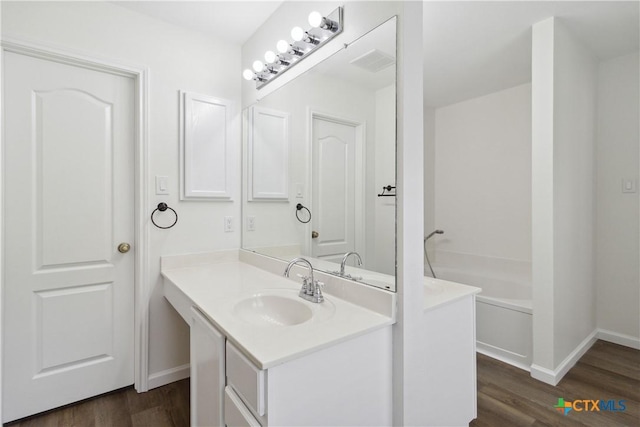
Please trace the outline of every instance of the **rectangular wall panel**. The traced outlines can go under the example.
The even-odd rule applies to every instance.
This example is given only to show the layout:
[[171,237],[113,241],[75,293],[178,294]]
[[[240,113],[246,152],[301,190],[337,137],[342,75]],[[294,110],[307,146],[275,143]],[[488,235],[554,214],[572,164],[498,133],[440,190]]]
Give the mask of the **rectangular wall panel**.
[[231,199],[231,163],[229,134],[230,120],[230,102],[204,95],[181,92],[181,120],[182,136],[181,152],[182,181],[181,185],[182,199]]

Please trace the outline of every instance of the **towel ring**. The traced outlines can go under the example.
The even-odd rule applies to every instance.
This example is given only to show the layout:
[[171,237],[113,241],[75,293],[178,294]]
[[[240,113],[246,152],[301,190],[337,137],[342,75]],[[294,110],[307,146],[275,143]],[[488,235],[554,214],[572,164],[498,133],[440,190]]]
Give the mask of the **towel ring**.
[[[161,229],[167,229],[171,228],[176,225],[176,224],[178,220],[178,215],[176,211],[165,203],[164,202],[160,202],[154,210],[151,215],[151,220],[154,226]],[[174,221],[171,225],[167,226],[161,226],[157,224],[154,220],[154,214],[158,211],[163,212],[167,210],[171,210],[173,213],[175,217]]]
[[[296,217],[299,222],[304,223],[309,223],[311,219],[312,216],[310,210],[306,207],[299,203],[296,206]],[[306,210],[308,213],[309,218],[306,220],[302,220],[299,215],[299,213],[302,209]]]

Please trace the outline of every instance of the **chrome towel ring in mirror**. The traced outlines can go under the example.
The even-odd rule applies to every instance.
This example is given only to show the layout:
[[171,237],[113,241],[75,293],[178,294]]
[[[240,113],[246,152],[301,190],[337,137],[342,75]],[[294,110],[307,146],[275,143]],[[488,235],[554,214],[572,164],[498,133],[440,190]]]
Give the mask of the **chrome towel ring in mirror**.
[[[309,223],[311,219],[311,213],[309,209],[301,204],[302,203],[298,203],[296,206],[296,217],[299,222],[304,223]],[[301,219],[299,215],[301,210],[303,210],[303,209],[307,211],[308,215],[308,219],[305,220]]]

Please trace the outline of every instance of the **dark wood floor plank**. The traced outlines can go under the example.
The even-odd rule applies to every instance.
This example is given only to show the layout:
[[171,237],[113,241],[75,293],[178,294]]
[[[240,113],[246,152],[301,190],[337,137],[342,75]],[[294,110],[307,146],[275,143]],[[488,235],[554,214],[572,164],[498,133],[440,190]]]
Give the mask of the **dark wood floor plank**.
[[[515,410],[536,420],[530,425],[537,427],[546,426],[592,426],[597,427],[640,426],[640,382],[638,378],[640,359],[640,351],[598,340],[592,347],[556,387],[542,383],[531,378],[529,373],[505,364],[497,360],[478,354],[477,374],[478,378],[478,418],[471,423],[473,427],[491,425],[502,427],[510,425],[508,421],[500,418],[500,414],[495,413],[497,400],[510,408],[511,416]],[[570,412],[566,417],[552,408],[560,396],[569,401],[576,399],[625,399],[627,408],[625,412]]]
[[589,351],[581,358],[579,363],[604,369],[635,380],[640,380],[640,357],[630,358],[632,359],[613,356],[608,352],[601,351],[597,348],[593,351]]
[[582,426],[583,424],[567,418],[562,414],[555,410],[553,406],[557,401],[557,397],[549,393],[547,400],[542,404],[528,399],[524,397],[514,395],[507,389],[503,389],[493,385],[483,389],[482,393],[509,404],[513,410],[526,414],[534,420],[531,424],[532,426],[536,420],[548,426],[575,427]]
[[148,409],[132,414],[131,419],[134,426],[145,427],[175,427],[170,415],[166,409],[160,406],[159,406]]
[[96,400],[95,415],[95,423],[96,427],[108,427],[112,426],[127,427],[132,427],[132,422],[128,399],[125,393],[113,393]]
[[[638,386],[638,381],[613,372],[607,371],[597,367],[591,366],[586,366],[582,364],[576,364],[567,375],[568,379],[574,379],[576,383],[580,383],[586,386],[590,385],[601,390],[601,393],[606,393],[619,396],[623,396],[631,400],[640,401],[640,389]],[[562,387],[562,382],[558,385]]]
[[[534,380],[527,372],[479,354],[477,360],[478,396],[478,417],[470,425],[476,427],[509,427],[513,426],[542,427],[575,427],[579,426],[610,427],[627,426],[640,427],[640,351],[601,341],[597,341],[556,387]],[[187,427],[189,423],[189,380],[187,379],[143,393],[138,393],[131,387],[11,423],[6,427],[109,427]],[[623,412],[570,412],[566,417],[553,407],[561,396],[569,401],[576,399],[626,399],[627,410]]]

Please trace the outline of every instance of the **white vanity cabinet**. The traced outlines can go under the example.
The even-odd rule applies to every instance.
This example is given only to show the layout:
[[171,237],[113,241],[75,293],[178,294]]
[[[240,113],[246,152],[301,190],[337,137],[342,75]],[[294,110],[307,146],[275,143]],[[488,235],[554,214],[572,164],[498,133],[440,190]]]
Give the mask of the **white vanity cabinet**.
[[224,427],[223,395],[225,386],[225,338],[204,316],[197,308],[191,308],[190,315],[190,361],[191,371],[190,392],[191,426],[205,426]]
[[261,427],[287,425],[321,426],[332,425],[390,425],[392,421],[392,356],[391,325],[382,328],[266,369],[260,369],[239,349],[212,325],[196,307],[190,309],[191,365],[191,426],[244,426]]
[[[395,321],[395,295],[379,289],[348,283],[350,292],[343,292],[344,299],[328,292],[322,304],[314,304],[298,298],[299,284],[237,259],[226,253],[215,257],[219,262],[203,263],[200,255],[163,259],[164,296],[190,326],[191,352],[191,424],[195,426],[280,426],[287,425],[310,426],[347,425],[392,425],[392,327]],[[274,321],[283,316],[299,322]],[[300,321],[300,309],[306,317]]]
[[347,425],[387,426],[392,424],[392,366],[391,325],[265,370],[260,370],[228,340],[226,346],[227,386],[225,392],[225,421],[227,426],[278,426],[287,425],[310,426]]

